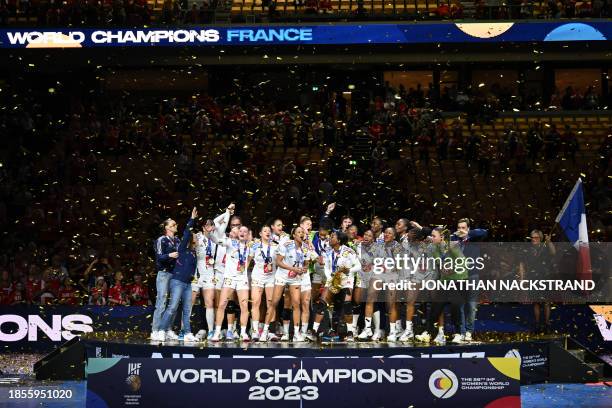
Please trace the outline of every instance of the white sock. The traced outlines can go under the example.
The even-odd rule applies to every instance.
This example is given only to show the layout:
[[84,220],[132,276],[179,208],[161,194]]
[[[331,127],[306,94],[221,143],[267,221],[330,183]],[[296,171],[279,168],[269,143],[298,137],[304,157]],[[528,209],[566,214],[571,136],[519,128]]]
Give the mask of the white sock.
[[403,330],[402,329],[401,320],[396,320],[396,329],[399,331]]
[[378,332],[380,331],[380,311],[375,311],[373,314],[372,318],[373,320],[375,331]]
[[443,335],[444,335],[444,331],[443,327],[439,327],[438,330],[438,334]]
[[390,324],[390,333],[395,333],[396,329],[396,323],[392,322],[388,323]]
[[370,328],[371,328],[372,318],[373,317],[365,317],[365,325],[364,330]]
[[214,328],[214,324],[215,312],[214,308],[206,308],[205,315],[206,313],[206,319],[208,330],[212,330]]
[[412,331],[412,321],[408,321],[407,319],[406,324],[406,330],[408,331]]
[[236,327],[236,323],[234,320],[234,322],[228,325],[228,331],[235,332]]
[[354,334],[354,328],[353,324],[347,324],[347,333],[351,333]]
[[353,314],[352,324],[353,328],[356,328],[358,325],[358,320],[360,315],[358,314]]
[[285,334],[289,335],[289,331],[290,323],[288,322],[283,322],[283,334]]
[[221,325],[217,325],[216,327],[215,325],[215,333],[221,333]]
[[252,320],[251,324],[251,328],[252,332],[257,332],[259,328],[259,322],[257,321]]
[[246,329],[246,325],[244,326],[241,325],[241,335],[246,335],[247,333]]
[[263,327],[263,332],[266,332],[266,334],[269,330],[269,324],[264,324]]
[[298,335],[300,332],[300,326],[295,326],[294,324],[294,336]]
[[313,331],[316,333],[317,332],[320,325],[320,323],[318,322],[313,322]]
[[308,327],[308,323],[306,322],[304,323],[302,323],[302,334],[307,334]]

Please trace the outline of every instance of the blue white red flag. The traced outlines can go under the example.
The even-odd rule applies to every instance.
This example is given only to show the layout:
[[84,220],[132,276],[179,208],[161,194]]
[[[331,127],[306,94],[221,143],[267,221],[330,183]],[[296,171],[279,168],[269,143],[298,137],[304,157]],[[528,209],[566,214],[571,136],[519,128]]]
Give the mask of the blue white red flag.
[[556,223],[558,223],[567,238],[579,252],[579,260],[577,266],[577,279],[591,279],[592,277],[590,256],[586,212],[584,202],[584,198],[582,180],[579,178],[556,219]]

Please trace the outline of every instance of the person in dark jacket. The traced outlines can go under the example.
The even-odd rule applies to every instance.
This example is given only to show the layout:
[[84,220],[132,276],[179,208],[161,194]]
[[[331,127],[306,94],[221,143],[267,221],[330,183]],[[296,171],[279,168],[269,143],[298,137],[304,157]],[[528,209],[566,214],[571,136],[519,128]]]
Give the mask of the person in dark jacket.
[[157,275],[156,280],[156,298],[155,309],[153,317],[152,327],[151,340],[159,340],[161,333],[160,325],[162,316],[166,308],[166,301],[169,289],[169,284],[178,254],[179,239],[175,236],[177,231],[177,222],[170,218],[162,223],[161,227],[163,228],[164,234],[157,239],[154,246],[155,251]]
[[[467,292],[467,298],[464,303],[453,305],[455,314],[458,318],[458,324],[461,333],[457,333],[452,340],[453,343],[460,343],[472,341],[472,336],[478,304],[479,291],[473,290]],[[457,231],[451,235],[451,241],[456,241],[458,247],[466,258],[477,259],[480,255],[480,246],[477,242],[486,239],[489,232],[485,229],[470,229],[470,221],[466,218],[461,218],[457,224]],[[468,280],[479,281],[478,270],[473,267],[468,270]]]
[[180,303],[182,303],[182,325],[185,342],[196,342],[196,339],[191,332],[190,320],[191,308],[191,283],[195,274],[197,259],[195,251],[195,243],[191,229],[197,217],[197,209],[193,208],[190,219],[187,223],[178,248],[178,255],[169,286],[170,299],[167,307],[162,316],[160,327],[162,333],[159,337],[159,341],[172,340],[178,340],[178,336],[170,330]]

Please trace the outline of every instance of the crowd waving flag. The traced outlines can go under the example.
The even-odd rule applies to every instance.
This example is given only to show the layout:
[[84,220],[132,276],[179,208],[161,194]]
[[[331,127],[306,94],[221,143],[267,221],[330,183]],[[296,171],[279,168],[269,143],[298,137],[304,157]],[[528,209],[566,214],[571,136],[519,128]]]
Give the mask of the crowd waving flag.
[[579,178],[563,206],[556,219],[556,223],[560,226],[567,238],[579,252],[577,267],[577,279],[591,279],[592,277],[586,214],[584,199],[582,180]]

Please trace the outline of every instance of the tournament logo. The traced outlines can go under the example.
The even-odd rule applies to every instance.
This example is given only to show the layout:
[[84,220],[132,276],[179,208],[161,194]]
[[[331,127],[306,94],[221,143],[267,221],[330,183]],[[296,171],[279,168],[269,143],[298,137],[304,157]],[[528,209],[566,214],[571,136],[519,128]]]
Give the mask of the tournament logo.
[[519,361],[519,366],[522,362],[522,358],[519,352],[519,350],[515,349],[511,349],[506,353],[504,357],[509,358],[517,358]]
[[429,388],[433,395],[439,398],[446,399],[452,397],[457,392],[459,383],[457,376],[451,371],[447,369],[438,369],[432,373],[429,379]]
[[140,368],[142,363],[128,363],[128,376],[125,381],[129,388],[133,392],[138,392],[141,387],[141,379],[139,375]]

